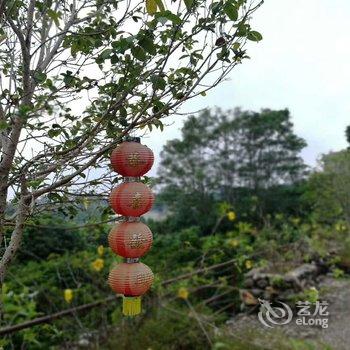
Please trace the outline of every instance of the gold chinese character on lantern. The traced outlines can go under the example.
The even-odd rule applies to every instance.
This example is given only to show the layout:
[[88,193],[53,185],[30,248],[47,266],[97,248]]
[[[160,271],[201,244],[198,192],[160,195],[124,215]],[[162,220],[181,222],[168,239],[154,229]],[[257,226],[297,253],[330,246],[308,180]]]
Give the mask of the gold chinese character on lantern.
[[145,161],[140,158],[140,154],[138,153],[133,153],[129,155],[127,159],[128,161],[128,165],[132,167],[137,167],[145,163]]
[[137,209],[140,208],[141,204],[141,200],[142,196],[140,192],[136,192],[134,196],[132,197],[132,201],[131,206],[133,209]]
[[143,247],[143,243],[142,234],[133,233],[132,237],[129,244],[130,248],[134,249],[138,249]]

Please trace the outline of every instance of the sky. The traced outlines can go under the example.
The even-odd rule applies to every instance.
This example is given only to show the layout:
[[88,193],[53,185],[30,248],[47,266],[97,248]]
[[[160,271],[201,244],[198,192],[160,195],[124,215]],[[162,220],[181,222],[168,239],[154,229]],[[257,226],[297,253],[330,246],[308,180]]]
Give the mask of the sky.
[[[315,167],[320,154],[338,150],[346,147],[345,129],[350,123],[350,42],[349,38],[350,28],[350,0],[265,0],[265,4],[255,13],[251,23],[253,28],[263,34],[264,40],[258,43],[250,43],[247,54],[252,58],[245,61],[231,72],[229,79],[207,94],[187,102],[182,109],[186,112],[194,112],[207,107],[211,108],[217,106],[227,110],[236,107],[257,111],[262,108],[279,109],[288,108],[291,112],[295,133],[306,140],[308,145],[302,153],[305,163]],[[167,140],[181,137],[180,129],[185,117],[169,117],[165,122],[171,124],[162,131],[154,131],[144,138],[143,142],[153,149],[157,160],[150,175],[155,175],[159,159],[159,153]]]

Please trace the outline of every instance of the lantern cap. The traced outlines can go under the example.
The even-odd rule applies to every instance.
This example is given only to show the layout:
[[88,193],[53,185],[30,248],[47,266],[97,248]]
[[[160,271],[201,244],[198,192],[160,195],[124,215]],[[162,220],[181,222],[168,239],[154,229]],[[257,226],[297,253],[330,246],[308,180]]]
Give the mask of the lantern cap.
[[123,216],[121,222],[140,222],[141,220],[141,218],[139,217],[127,216]]
[[128,135],[126,135],[123,139],[124,142],[134,142],[141,143],[141,141],[140,137],[135,137]]
[[128,264],[134,263],[138,263],[140,259],[138,258],[125,258],[124,261],[126,263],[130,263]]
[[123,177],[122,181],[125,183],[128,182],[140,182],[141,180],[142,179],[138,176],[139,177],[135,177],[127,176],[128,177]]

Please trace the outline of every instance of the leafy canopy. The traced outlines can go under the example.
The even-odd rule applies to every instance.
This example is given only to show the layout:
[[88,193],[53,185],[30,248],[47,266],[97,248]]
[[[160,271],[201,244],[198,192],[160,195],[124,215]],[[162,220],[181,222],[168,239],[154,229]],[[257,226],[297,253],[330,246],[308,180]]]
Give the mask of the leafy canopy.
[[[189,0],[176,2],[151,0],[145,2],[121,0],[8,0],[0,3],[0,245],[3,241],[5,222],[10,221],[15,228],[7,239],[9,243],[0,262],[0,282],[22,239],[23,227],[27,217],[48,206],[37,200],[42,196],[48,196],[50,206],[61,206],[63,202],[79,201],[85,195],[102,195],[108,192],[114,180],[107,166],[108,153],[125,134],[145,128],[163,128],[162,118],[175,113],[185,101],[202,94],[219,84],[235,66],[247,58],[245,42],[262,40],[261,35],[252,29],[249,23],[252,13],[261,5],[261,1],[233,0],[225,1]],[[18,204],[15,215],[10,218],[5,215],[9,199],[13,197]]]
[[[213,225],[213,215],[217,201],[224,201],[236,208],[241,215],[252,210],[260,217],[270,211],[276,211],[280,209],[290,210],[300,194],[292,187],[304,178],[306,168],[299,154],[306,144],[304,140],[294,134],[289,111],[284,109],[275,111],[266,109],[259,112],[243,111],[239,109],[225,112],[218,109],[214,111],[205,111],[197,118],[192,116],[184,123],[181,140],[177,139],[169,141],[164,148],[159,173],[159,181],[163,186],[162,198],[178,216],[182,221],[187,219],[187,223],[195,221],[202,227]],[[290,201],[282,200],[286,195]]]

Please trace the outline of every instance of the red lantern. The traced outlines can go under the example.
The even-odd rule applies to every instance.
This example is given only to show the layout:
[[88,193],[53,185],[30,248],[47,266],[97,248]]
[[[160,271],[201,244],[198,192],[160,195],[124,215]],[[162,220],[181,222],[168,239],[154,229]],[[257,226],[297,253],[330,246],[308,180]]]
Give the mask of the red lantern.
[[[129,316],[133,316],[141,313],[141,295],[145,293],[151,286],[154,278],[152,271],[148,266],[138,262],[140,257],[146,253],[150,248],[152,244],[152,233],[146,225],[138,221],[130,221],[130,218],[123,218],[124,222],[118,224],[111,231],[108,238],[111,249],[117,254],[125,258],[125,262],[118,265],[110,272],[109,279],[109,283],[111,287],[116,293],[123,294],[123,314]],[[138,138],[134,138],[126,137],[126,141],[120,144],[111,154],[111,161],[113,169],[124,177],[128,177],[125,182],[119,185],[113,189],[110,195],[109,200],[110,205],[115,212],[125,217],[139,217],[151,209],[154,201],[154,197],[152,191],[144,184],[137,179],[146,173],[152,167],[154,160],[153,152],[148,147],[141,145]]]
[[110,286],[113,291],[119,294],[123,294],[123,314],[127,316],[135,316],[141,312],[141,295],[147,292],[153,283],[154,276],[150,268],[146,265],[142,263],[122,263],[118,265],[110,272],[108,281]]
[[149,187],[144,184],[140,182],[127,182],[119,185],[112,190],[109,200],[110,205],[116,213],[124,216],[128,216],[137,217],[142,215],[150,210],[152,206],[154,201],[154,197],[152,192]]
[[151,247],[153,239],[152,237],[152,233],[148,226],[140,222],[123,222],[116,225],[111,231],[108,237],[109,245],[113,251],[115,253],[125,258],[137,258],[142,256],[148,252]]
[[151,286],[153,282],[154,277],[153,273],[150,268],[146,265],[142,263],[119,263],[115,268],[110,271],[109,278],[108,280],[111,287],[114,292],[128,296],[140,296],[148,291]]
[[151,168],[153,164],[154,160],[154,156],[152,151],[146,146],[136,142],[122,142],[117,148],[115,148],[111,155],[111,162],[112,166],[115,171],[123,176],[128,177],[138,177],[142,176],[148,172]]

